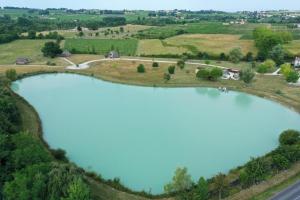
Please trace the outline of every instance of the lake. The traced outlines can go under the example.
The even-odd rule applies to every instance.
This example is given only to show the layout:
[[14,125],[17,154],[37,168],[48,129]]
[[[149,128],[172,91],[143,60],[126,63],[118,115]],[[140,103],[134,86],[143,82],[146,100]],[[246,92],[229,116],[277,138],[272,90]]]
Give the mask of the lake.
[[32,104],[39,114],[42,121],[44,138],[51,148],[60,148],[65,150],[69,159],[79,166],[91,171],[95,171],[107,179],[118,177],[122,183],[134,190],[144,190],[156,194],[163,192],[163,186],[171,180],[175,170],[179,167],[187,167],[195,182],[202,176],[209,178],[221,171],[225,173],[229,170],[245,163],[252,157],[261,156],[278,146],[278,137],[281,132],[287,129],[295,129],[300,130],[300,115],[293,111],[275,102],[247,94],[232,91],[224,93],[212,88],[159,88],[132,86],[110,83],[90,77],[72,74],[46,74],[26,78],[12,83],[13,90]]

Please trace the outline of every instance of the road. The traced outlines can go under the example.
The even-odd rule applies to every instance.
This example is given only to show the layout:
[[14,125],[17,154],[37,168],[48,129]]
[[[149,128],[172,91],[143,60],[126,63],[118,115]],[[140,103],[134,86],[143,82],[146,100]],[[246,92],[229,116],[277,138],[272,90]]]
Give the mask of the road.
[[269,199],[272,200],[300,200],[300,181],[298,181],[298,182],[291,186],[281,192],[277,194],[271,198]]

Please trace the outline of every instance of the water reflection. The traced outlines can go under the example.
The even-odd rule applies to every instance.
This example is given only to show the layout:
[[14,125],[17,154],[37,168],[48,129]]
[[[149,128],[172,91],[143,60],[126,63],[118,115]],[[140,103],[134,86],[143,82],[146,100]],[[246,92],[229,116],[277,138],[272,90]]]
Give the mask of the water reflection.
[[244,108],[248,107],[252,104],[253,100],[253,99],[250,95],[246,95],[246,94],[241,93],[239,94],[235,97],[235,103],[236,105]]
[[195,92],[200,95],[203,96],[208,96],[210,98],[214,99],[218,98],[221,94],[222,93],[218,90],[213,88],[195,88]]

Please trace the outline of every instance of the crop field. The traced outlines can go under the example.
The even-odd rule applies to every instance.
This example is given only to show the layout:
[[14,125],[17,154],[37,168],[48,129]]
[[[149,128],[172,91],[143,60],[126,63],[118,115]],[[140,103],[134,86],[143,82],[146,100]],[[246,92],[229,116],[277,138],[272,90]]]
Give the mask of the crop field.
[[49,41],[51,40],[18,40],[13,42],[5,44],[1,44],[0,47],[0,64],[14,64],[17,58],[20,57],[25,57],[29,58],[31,62],[30,64],[46,64],[47,61],[55,62],[58,65],[66,65],[66,63],[62,62],[62,60],[58,58],[54,59],[46,58],[43,56],[41,50],[45,42]]
[[155,39],[163,39],[177,35],[181,30],[185,33],[194,34],[227,34],[242,35],[242,38],[249,39],[252,37],[252,31],[257,27],[264,26],[268,26],[268,24],[250,24],[252,23],[241,25],[242,24],[224,25],[222,23],[216,22],[203,22],[201,23],[194,23],[182,25],[171,25],[160,27],[154,27],[138,32],[140,33],[136,36],[140,38]]
[[300,40],[295,40],[289,43],[290,44],[285,44],[284,47],[287,51],[294,55],[298,55],[299,57],[300,53]]
[[132,56],[130,55],[135,55],[138,43],[138,41],[134,39],[81,39],[67,39],[65,42],[65,49],[67,49],[74,52],[75,51],[79,53],[92,53],[104,55],[105,54],[112,50],[116,50],[116,51],[120,52],[121,55]]
[[137,54],[140,55],[164,55],[166,54],[179,55],[186,52],[192,53],[196,53],[199,51],[208,53],[212,55],[218,55],[221,53],[228,53],[234,48],[240,48],[245,55],[248,52],[256,53],[257,51],[254,45],[254,40],[241,40],[239,35],[213,34],[186,34],[184,35],[176,36],[164,40],[152,39],[146,40],[142,40],[139,42]]

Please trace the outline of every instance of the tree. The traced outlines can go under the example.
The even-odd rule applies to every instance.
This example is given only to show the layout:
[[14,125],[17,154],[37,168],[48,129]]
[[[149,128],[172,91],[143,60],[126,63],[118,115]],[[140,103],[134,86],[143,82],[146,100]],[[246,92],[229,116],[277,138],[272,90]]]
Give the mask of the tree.
[[291,64],[287,63],[283,64],[280,66],[280,72],[287,78],[291,71],[293,70]]
[[28,32],[28,37],[27,35],[28,39],[36,39],[36,31],[35,31],[32,30]]
[[77,178],[71,183],[70,184],[67,193],[68,193],[66,198],[61,199],[63,200],[90,200],[90,192],[88,186],[83,182],[81,178]]
[[196,200],[207,200],[209,197],[209,190],[207,181],[202,177],[201,177],[198,182],[197,186],[196,187],[196,192],[195,190],[193,199]]
[[49,57],[53,58],[62,53],[62,49],[60,48],[59,44],[58,44],[54,42],[46,42],[43,48],[42,47],[42,51],[45,57]]
[[177,66],[181,69],[184,69],[185,65],[185,61],[184,60],[180,60],[177,62]]
[[300,139],[300,132],[295,130],[287,130],[282,133],[281,134],[279,138],[280,145],[293,145],[299,143]]
[[188,174],[187,169],[188,168],[177,168],[173,177],[172,182],[171,182],[164,187],[165,192],[170,193],[174,192],[183,191],[191,188],[193,183],[190,175]]
[[163,77],[165,81],[169,81],[171,79],[171,75],[168,73],[164,73],[164,77]]
[[175,74],[175,66],[169,66],[168,69],[169,74]]
[[272,161],[273,165],[276,169],[281,170],[288,169],[288,168],[290,165],[290,163],[288,159],[283,156],[279,154],[274,154],[276,155],[272,156]]
[[221,61],[222,60],[226,60],[226,54],[225,53],[221,53],[219,57]]
[[254,71],[250,68],[245,68],[247,69],[243,69],[240,74],[241,80],[242,80],[247,84],[251,83],[255,76],[255,75]]
[[257,72],[261,73],[265,73],[274,71],[275,69],[276,64],[273,60],[269,59],[267,60],[261,64],[259,66],[257,70]]
[[213,80],[214,81],[221,77],[223,74],[223,73],[222,69],[218,68],[219,67],[214,67],[210,72],[210,80]]
[[83,31],[80,31],[78,35],[79,37],[83,37],[84,35]]
[[293,70],[288,74],[288,76],[286,78],[287,82],[292,83],[297,83],[300,77],[299,73],[297,71]]
[[199,69],[196,75],[197,78],[204,79],[209,79],[210,73],[211,72],[207,69],[201,68],[203,69]]
[[286,54],[281,44],[279,44],[274,47],[272,49],[269,53],[269,58],[270,58],[275,61],[276,64],[279,65],[283,64],[284,62],[285,54]]
[[82,32],[82,30],[81,26],[77,26],[77,30],[78,32]]
[[257,159],[252,158],[251,161],[248,162],[245,167],[245,171],[247,174],[248,178],[248,182],[251,184],[256,184],[260,182],[265,179],[270,171],[271,167],[271,164],[264,158],[255,158]]
[[240,61],[243,57],[243,55],[240,48],[234,48],[236,49],[232,49],[229,53],[229,60],[234,63],[236,63],[240,62]]
[[157,68],[155,67],[159,67],[159,63],[157,62],[153,62],[152,65],[152,67]]
[[252,62],[254,60],[253,53],[252,52],[248,52],[245,57],[245,60],[249,62]]
[[17,78],[17,73],[15,69],[8,69],[7,71],[6,69],[5,75],[6,73],[6,78],[7,78],[12,81],[15,81]]
[[221,173],[218,174],[218,175],[213,178],[214,188],[218,191],[219,197],[219,199],[222,199],[222,195],[228,186],[228,182],[225,175]]
[[143,64],[139,64],[137,68],[137,72],[140,73],[145,73],[146,69],[145,71],[145,68]]

